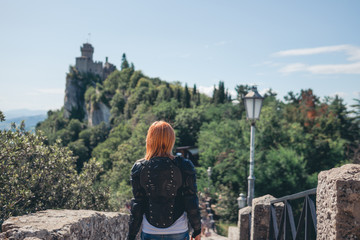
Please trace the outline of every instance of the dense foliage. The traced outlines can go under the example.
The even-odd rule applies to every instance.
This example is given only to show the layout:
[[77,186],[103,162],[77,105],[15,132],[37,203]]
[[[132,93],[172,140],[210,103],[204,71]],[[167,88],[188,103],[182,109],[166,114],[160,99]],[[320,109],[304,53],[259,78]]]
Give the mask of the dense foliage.
[[52,145],[45,145],[46,138],[39,133],[36,135],[30,132],[24,130],[23,124],[18,128],[9,130],[0,131],[0,184],[1,188],[0,195],[0,225],[7,217],[15,215],[20,215],[39,210],[54,208],[83,209],[93,209],[104,210],[109,208],[108,203],[109,193],[106,187],[99,188],[97,178],[102,171],[101,164],[97,163],[94,159],[90,159],[84,166],[81,173],[77,174],[75,167],[75,159],[67,148],[62,147],[58,141]]
[[[100,102],[110,107],[111,117],[109,125],[104,123],[90,128],[82,117],[83,113],[74,111],[69,119],[63,117],[63,109],[56,111],[49,111],[47,119],[36,127],[48,138],[39,140],[36,144],[50,149],[55,148],[59,151],[65,151],[59,146],[67,146],[77,158],[75,168],[81,176],[87,169],[89,159],[94,159],[105,169],[99,176],[100,182],[96,190],[110,188],[110,197],[109,202],[110,209],[116,211],[124,207],[131,197],[129,174],[131,167],[136,160],[144,156],[146,131],[151,123],[161,119],[170,122],[175,129],[177,138],[176,146],[197,146],[199,150],[198,175],[198,186],[200,191],[206,192],[209,182],[205,169],[212,167],[210,192],[216,204],[216,214],[224,220],[236,221],[237,204],[236,199],[240,192],[247,193],[247,184],[250,137],[250,124],[245,118],[245,110],[240,98],[250,90],[249,86],[243,85],[236,86],[238,105],[232,100],[222,81],[214,90],[212,98],[199,93],[196,87],[183,86],[178,82],[169,83],[158,78],[147,77],[127,62],[124,54],[120,71],[113,71],[103,83],[95,78],[76,73],[76,78],[87,83],[81,85],[85,106]],[[309,88],[297,94],[290,92],[283,101],[276,98],[276,94],[271,89],[266,93],[260,120],[256,124],[255,156],[256,196],[271,194],[277,197],[307,189],[316,186],[318,172],[349,162],[359,163],[360,141],[359,119],[360,115],[359,104],[355,106],[352,113],[339,97],[320,99]]]
[[[84,96],[85,104],[102,101],[111,108],[111,120],[110,125],[101,124],[90,129],[85,122],[74,119],[63,119],[61,111],[49,114],[49,118],[37,127],[48,135],[52,143],[59,137],[78,157],[78,169],[80,173],[82,164],[92,157],[102,164],[105,172],[101,177],[102,186],[109,186],[111,194],[110,203],[112,209],[117,210],[124,207],[131,197],[131,191],[129,183],[129,171],[135,160],[143,157],[145,150],[145,139],[147,128],[153,121],[161,119],[168,121],[174,126],[177,138],[176,146],[195,146],[199,148],[198,180],[199,190],[205,193],[208,185],[206,170],[210,165],[213,169],[211,180],[211,193],[217,204],[217,214],[223,218],[234,221],[236,217],[236,197],[241,192],[247,193],[247,183],[250,136],[250,124],[245,118],[245,110],[240,98],[250,90],[250,86],[240,85],[236,87],[238,104],[234,104],[222,81],[214,89],[212,98],[198,92],[195,85],[192,89],[177,82],[169,83],[157,78],[149,78],[129,65],[124,54],[121,70],[113,72],[103,83],[94,84],[86,89]],[[276,94],[271,89],[267,92],[260,119],[256,126],[256,165],[255,169],[256,183],[255,191],[257,196],[269,193],[277,197],[307,189],[316,186],[318,172],[349,162],[356,162],[359,154],[359,112],[352,115],[339,97],[326,98],[322,101],[309,89],[296,94],[290,92],[283,101],[276,99]]]

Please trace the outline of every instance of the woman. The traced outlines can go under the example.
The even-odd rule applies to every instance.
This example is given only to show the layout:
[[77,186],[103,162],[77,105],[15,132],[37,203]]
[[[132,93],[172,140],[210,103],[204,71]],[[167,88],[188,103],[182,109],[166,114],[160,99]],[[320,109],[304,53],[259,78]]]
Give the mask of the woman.
[[171,125],[163,121],[157,121],[152,124],[148,130],[146,141],[146,153],[145,158],[137,161],[132,168],[131,173],[131,180],[133,193],[134,197],[131,204],[131,213],[129,223],[129,231],[128,240],[133,240],[142,225],[141,240],[148,240],[167,239],[176,240],[189,240],[188,220],[190,222],[193,232],[191,239],[200,240],[201,236],[201,225],[197,194],[196,175],[194,166],[191,161],[178,156],[174,158],[172,151],[175,141],[175,134]]

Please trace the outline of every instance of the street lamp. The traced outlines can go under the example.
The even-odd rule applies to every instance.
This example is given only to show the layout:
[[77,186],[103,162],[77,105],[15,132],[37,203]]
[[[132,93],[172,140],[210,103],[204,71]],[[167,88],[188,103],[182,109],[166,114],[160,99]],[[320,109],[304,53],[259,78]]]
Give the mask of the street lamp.
[[248,206],[252,206],[252,200],[254,197],[254,187],[255,183],[254,168],[254,150],[255,128],[255,121],[259,119],[262,106],[263,99],[264,99],[257,91],[257,90],[256,86],[253,86],[250,92],[243,98],[245,106],[247,117],[247,119],[251,121],[251,126],[250,149],[250,164],[248,182],[248,196],[247,200]]
[[246,198],[245,194],[241,193],[240,193],[238,198],[237,198],[239,209],[241,209],[245,207],[246,205]]
[[210,179],[212,172],[212,168],[210,167],[208,167],[207,172],[209,179]]
[[211,167],[208,167],[207,171],[208,179],[208,190],[210,193],[210,183],[211,179],[212,169]]

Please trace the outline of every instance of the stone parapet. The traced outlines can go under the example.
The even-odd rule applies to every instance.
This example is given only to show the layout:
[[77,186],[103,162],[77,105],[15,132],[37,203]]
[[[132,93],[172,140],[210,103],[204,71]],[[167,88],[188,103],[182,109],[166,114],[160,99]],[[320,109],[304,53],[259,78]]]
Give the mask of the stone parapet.
[[[270,202],[271,200],[275,200],[276,198],[271,195],[268,194],[258,198],[253,199],[252,205],[251,220],[251,240],[264,240],[269,239],[270,215],[271,210],[270,209]],[[284,204],[282,203],[276,203],[275,205],[275,209],[277,217],[278,217],[277,221],[279,221],[280,216],[283,209]]]
[[253,199],[252,206],[251,232],[251,240],[264,240],[268,239],[268,233],[270,221],[270,201],[275,199],[276,198],[272,196],[268,194],[268,195]]
[[322,171],[318,176],[317,199],[316,198],[317,212],[317,239],[321,240],[324,239],[360,239],[360,164],[348,164],[339,168],[335,168],[327,171]]
[[0,235],[0,239],[28,239],[44,239],[48,240],[57,239],[109,239],[113,240],[126,239],[128,231],[128,225],[129,215],[116,212],[101,212],[89,210],[46,210],[22,216],[12,217],[5,221],[2,226],[2,232]]

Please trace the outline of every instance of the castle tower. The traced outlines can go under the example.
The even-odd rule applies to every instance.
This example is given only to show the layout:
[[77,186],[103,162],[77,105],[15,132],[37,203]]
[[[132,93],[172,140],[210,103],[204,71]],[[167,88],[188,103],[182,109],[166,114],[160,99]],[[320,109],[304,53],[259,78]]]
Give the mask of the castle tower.
[[81,51],[82,57],[84,57],[88,58],[92,60],[93,58],[94,49],[91,44],[87,43],[84,43],[82,47],[81,46]]
[[84,43],[82,47],[80,47],[81,53],[81,57],[77,57],[75,66],[78,71],[82,73],[92,73],[97,75],[101,77],[103,80],[106,79],[109,74],[116,70],[116,67],[112,64],[108,62],[108,58],[106,56],[106,61],[103,68],[103,63],[100,61],[93,61],[93,59],[94,47],[89,43]]

